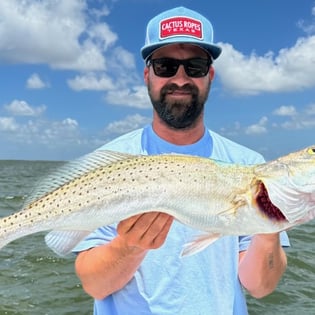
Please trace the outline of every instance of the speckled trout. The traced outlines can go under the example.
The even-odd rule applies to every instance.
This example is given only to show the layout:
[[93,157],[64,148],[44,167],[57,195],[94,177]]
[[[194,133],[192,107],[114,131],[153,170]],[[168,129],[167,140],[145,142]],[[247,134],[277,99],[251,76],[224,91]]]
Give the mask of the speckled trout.
[[68,163],[49,176],[39,185],[40,189],[31,196],[22,210],[0,220],[0,248],[12,241],[24,236],[42,231],[50,231],[45,238],[47,245],[59,255],[66,255],[88,234],[99,227],[115,223],[137,214],[153,211],[161,211],[169,214],[182,223],[203,232],[184,249],[184,254],[190,254],[201,250],[220,237],[226,235],[247,235],[278,232],[313,219],[315,215],[315,145],[303,150],[281,157],[276,160],[256,165],[238,165],[205,158],[177,154],[146,156],[135,156],[109,151],[98,150],[77,160]]

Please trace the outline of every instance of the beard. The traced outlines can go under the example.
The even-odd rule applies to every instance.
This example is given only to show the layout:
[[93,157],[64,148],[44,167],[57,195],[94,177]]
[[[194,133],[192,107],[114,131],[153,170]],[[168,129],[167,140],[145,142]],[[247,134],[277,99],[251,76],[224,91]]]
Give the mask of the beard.
[[[149,94],[153,107],[160,118],[165,124],[174,129],[188,129],[194,127],[204,110],[204,105],[207,99],[210,87],[206,90],[204,95],[200,95],[199,90],[195,85],[187,84],[181,87],[176,84],[167,84],[161,89],[159,97],[154,98],[151,92],[150,83],[148,89]],[[168,94],[174,91],[189,92],[191,100],[167,100]]]

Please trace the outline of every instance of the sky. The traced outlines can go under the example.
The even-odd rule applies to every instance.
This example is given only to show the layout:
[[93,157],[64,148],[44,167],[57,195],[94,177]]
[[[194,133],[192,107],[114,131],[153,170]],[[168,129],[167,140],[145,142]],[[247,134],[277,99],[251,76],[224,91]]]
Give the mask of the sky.
[[55,160],[71,160],[89,152],[120,135],[143,126],[151,122],[152,108],[143,79],[144,64],[139,52],[144,43],[146,25],[150,18],[163,11],[178,6],[184,6],[197,11],[206,16],[214,26],[214,42],[222,47],[223,53],[214,63],[215,77],[206,106],[205,122],[208,128],[261,153],[269,160],[306,147],[315,144],[315,0],[290,1],[286,0],[240,1],[222,0],[218,1],[189,0],[0,0],[0,159]]

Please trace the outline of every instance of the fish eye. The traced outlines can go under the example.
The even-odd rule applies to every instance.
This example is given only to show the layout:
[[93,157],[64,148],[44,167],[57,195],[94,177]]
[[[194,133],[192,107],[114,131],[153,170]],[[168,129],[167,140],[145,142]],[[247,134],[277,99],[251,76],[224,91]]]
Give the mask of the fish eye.
[[308,149],[307,152],[307,153],[312,155],[315,154],[315,147],[312,147]]

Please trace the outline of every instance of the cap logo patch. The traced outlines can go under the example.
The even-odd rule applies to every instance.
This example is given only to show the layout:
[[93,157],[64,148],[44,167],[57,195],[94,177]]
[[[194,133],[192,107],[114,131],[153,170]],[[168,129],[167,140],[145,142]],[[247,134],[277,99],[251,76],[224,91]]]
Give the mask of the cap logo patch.
[[174,17],[163,20],[160,23],[160,39],[164,39],[169,37],[178,36],[187,36],[194,37],[198,39],[203,39],[202,25],[201,21],[190,18],[188,17],[180,16],[178,17]]

